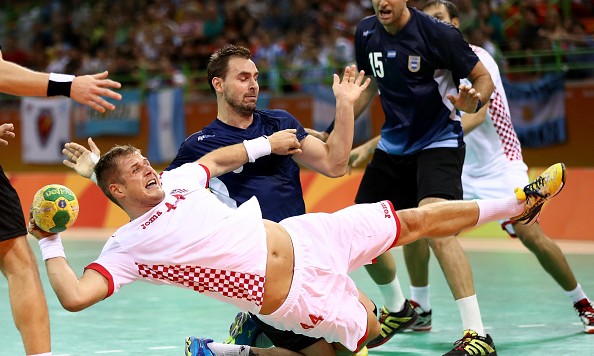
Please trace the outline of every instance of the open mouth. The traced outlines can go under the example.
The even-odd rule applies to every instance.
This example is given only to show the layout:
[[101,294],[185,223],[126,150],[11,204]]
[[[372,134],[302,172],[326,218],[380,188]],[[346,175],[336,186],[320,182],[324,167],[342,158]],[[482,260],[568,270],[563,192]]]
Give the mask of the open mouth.
[[155,186],[157,186],[157,181],[156,179],[152,179],[148,181],[145,187],[145,188],[149,188],[149,189]]

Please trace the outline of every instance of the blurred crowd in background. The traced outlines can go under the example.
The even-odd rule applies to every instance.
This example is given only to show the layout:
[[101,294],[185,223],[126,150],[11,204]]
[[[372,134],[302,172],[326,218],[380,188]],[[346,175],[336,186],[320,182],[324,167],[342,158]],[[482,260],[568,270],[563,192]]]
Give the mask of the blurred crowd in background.
[[[213,51],[227,43],[243,45],[251,49],[256,63],[262,74],[261,88],[275,93],[299,91],[303,85],[332,78],[327,74],[354,61],[353,35],[357,21],[373,13],[371,0],[204,0],[200,1],[178,0],[73,0],[35,1],[19,0],[4,3],[0,8],[0,42],[4,58],[36,70],[65,73],[84,74],[108,70],[113,78],[131,86],[143,86],[148,89],[164,85],[185,85],[191,95],[209,95],[205,72],[207,60]],[[508,78],[523,78],[572,64],[568,77],[579,79],[591,76],[594,65],[594,42],[592,35],[594,24],[594,1],[570,0],[551,1],[541,0],[508,1],[500,0],[453,0],[460,10],[461,30],[469,42],[485,48],[497,59]],[[422,6],[424,2],[409,0],[409,6]]]

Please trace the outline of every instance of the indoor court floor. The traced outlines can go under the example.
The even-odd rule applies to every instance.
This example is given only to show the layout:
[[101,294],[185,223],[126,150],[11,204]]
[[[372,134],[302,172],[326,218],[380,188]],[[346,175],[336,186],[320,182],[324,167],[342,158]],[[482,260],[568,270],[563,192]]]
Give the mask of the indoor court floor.
[[[220,342],[226,338],[229,325],[237,311],[235,308],[188,290],[137,282],[123,288],[120,292],[82,312],[71,313],[62,309],[50,286],[44,265],[40,264],[40,270],[50,310],[53,352],[53,356],[96,355],[183,355],[184,339],[189,335],[208,337]],[[568,299],[561,289],[538,264],[534,256],[526,251],[519,242],[504,238],[479,238],[463,237],[462,241],[473,268],[475,283],[485,326],[494,339],[499,355],[594,355],[594,335],[584,334],[581,324]],[[368,355],[441,355],[451,349],[453,342],[461,336],[461,323],[458,311],[436,260],[432,256],[430,276],[433,312],[433,328],[431,332],[398,334],[389,343],[370,351]],[[584,243],[577,245],[566,243],[562,247],[579,281],[590,297],[594,297],[594,243]],[[20,337],[14,326],[10,313],[6,280],[0,277],[0,356],[24,355]],[[68,236],[76,234],[74,229],[64,240],[65,251],[71,265],[78,274],[82,273],[82,268],[97,257],[103,244],[103,240],[91,239],[77,240]],[[379,292],[363,269],[352,274],[359,287],[381,305]],[[408,277],[400,248],[393,251],[399,267],[400,283],[408,296]],[[39,248],[31,238],[32,246],[40,262]]]

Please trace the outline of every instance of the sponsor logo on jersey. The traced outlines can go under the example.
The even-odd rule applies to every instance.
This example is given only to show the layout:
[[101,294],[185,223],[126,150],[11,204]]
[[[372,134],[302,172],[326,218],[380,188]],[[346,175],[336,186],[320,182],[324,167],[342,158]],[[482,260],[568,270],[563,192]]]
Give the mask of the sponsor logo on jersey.
[[197,136],[196,141],[201,141],[208,138],[215,137],[215,135],[211,135],[205,134],[203,135],[201,135]]
[[149,225],[156,221],[163,213],[161,211],[157,211],[156,213],[151,216],[148,220],[141,224],[142,228],[142,229],[146,229]]
[[388,51],[386,55],[388,59],[389,58],[396,58],[397,51],[393,50],[389,50],[391,51]]
[[385,217],[385,218],[390,219],[392,217],[391,212],[391,208],[390,210],[385,202],[381,202],[381,204]]
[[178,188],[171,190],[170,195],[174,195],[174,196],[176,195],[183,194],[188,192],[188,189],[181,189]]
[[410,72],[416,72],[420,70],[421,64],[421,57],[419,56],[409,56],[408,59],[408,68]]

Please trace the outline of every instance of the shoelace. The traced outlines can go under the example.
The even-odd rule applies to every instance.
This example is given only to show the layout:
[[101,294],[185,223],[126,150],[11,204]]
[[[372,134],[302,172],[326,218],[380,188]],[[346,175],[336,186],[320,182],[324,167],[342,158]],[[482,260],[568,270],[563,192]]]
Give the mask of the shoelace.
[[454,342],[454,350],[458,350],[463,351],[465,350],[466,346],[468,346],[473,339],[474,339],[472,335],[470,334],[465,334],[462,338]]
[[544,199],[544,195],[539,192],[538,189],[543,186],[545,185],[545,178],[541,176],[539,176],[535,181],[531,183],[526,187],[525,192],[527,194],[536,195]]

